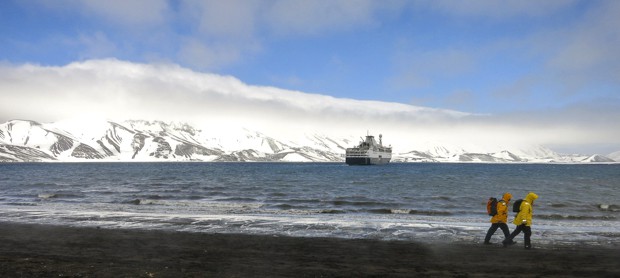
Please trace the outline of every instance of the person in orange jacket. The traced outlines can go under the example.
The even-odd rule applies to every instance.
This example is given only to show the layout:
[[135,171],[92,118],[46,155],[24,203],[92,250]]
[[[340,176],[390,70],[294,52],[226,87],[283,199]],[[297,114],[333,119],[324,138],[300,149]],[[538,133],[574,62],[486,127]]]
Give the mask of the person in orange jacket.
[[533,210],[533,205],[534,201],[538,198],[538,195],[530,191],[520,205],[520,210],[513,222],[517,227],[510,236],[510,237],[503,241],[504,246],[509,245],[512,241],[512,239],[516,236],[522,231],[524,232],[524,245],[525,249],[531,249],[531,230]]
[[508,205],[512,197],[512,195],[508,192],[503,194],[502,200],[497,202],[497,213],[492,217],[490,221],[492,224],[488,230],[483,244],[491,244],[490,241],[491,238],[498,228],[500,228],[504,234],[506,240],[510,235],[509,229],[507,224],[507,219]]

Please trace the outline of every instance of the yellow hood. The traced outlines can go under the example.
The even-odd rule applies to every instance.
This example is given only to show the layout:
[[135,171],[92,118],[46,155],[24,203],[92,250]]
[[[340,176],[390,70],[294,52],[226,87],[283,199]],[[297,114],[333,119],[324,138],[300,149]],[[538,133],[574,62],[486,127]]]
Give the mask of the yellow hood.
[[526,201],[531,204],[533,204],[533,203],[538,197],[538,195],[532,192],[530,192],[530,194],[529,192],[525,198],[525,202]]

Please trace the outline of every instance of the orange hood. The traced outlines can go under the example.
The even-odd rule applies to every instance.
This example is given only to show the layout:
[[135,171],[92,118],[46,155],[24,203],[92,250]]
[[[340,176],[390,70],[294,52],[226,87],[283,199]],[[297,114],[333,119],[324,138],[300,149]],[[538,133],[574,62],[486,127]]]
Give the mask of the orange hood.
[[512,197],[511,193],[506,192],[506,194],[505,192],[502,198],[505,202],[509,202],[510,201]]

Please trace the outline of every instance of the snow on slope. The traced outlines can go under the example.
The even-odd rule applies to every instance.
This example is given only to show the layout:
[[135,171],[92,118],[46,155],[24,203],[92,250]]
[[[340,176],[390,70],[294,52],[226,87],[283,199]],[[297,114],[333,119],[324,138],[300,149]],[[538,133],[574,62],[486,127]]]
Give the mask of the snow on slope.
[[[10,162],[27,161],[271,161],[294,162],[342,162],[345,149],[358,144],[359,135],[335,137],[319,133],[279,134],[268,135],[258,131],[236,126],[218,127],[206,126],[198,127],[185,123],[170,123],[159,121],[136,120],[117,122],[93,118],[85,119],[69,120],[43,124],[32,121],[15,120],[0,124],[0,161]],[[459,145],[436,142],[413,143],[394,146],[393,161],[398,162],[546,162],[594,163],[611,162],[609,158],[599,155],[587,156],[561,155],[541,146],[520,147]],[[389,145],[391,141],[389,136],[384,136],[384,144]]]
[[[246,129],[237,129],[224,133],[209,129],[201,130],[187,124],[141,121],[126,121],[121,123],[102,120],[72,120],[48,124],[16,120],[0,125],[0,143],[2,147],[2,161],[48,161],[52,160],[69,161],[95,159],[118,161],[159,161],[163,160],[178,161],[338,161],[341,156],[338,152],[344,152],[343,148],[332,149],[333,146],[345,146],[344,142],[339,142],[323,137],[316,136],[308,138],[305,143],[312,143],[307,145],[291,142],[282,142],[259,132]],[[25,157],[28,152],[37,154],[31,157]],[[18,147],[21,151],[21,155],[14,154]],[[33,149],[40,150],[36,153]]]
[[618,152],[614,152],[607,155],[605,156],[607,157],[614,160],[614,161],[619,162],[620,162],[620,151],[616,151]]
[[616,162],[612,159],[601,155],[596,154],[590,156],[585,159],[582,160],[582,162],[592,162],[601,163],[605,163]]

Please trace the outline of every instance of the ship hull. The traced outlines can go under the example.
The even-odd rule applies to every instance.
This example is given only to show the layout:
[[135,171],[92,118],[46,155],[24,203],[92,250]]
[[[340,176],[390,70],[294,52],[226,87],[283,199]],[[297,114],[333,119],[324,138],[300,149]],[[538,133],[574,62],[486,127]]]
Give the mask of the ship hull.
[[390,158],[381,158],[361,157],[346,157],[345,162],[346,164],[351,165],[381,165],[386,164],[390,162]]

